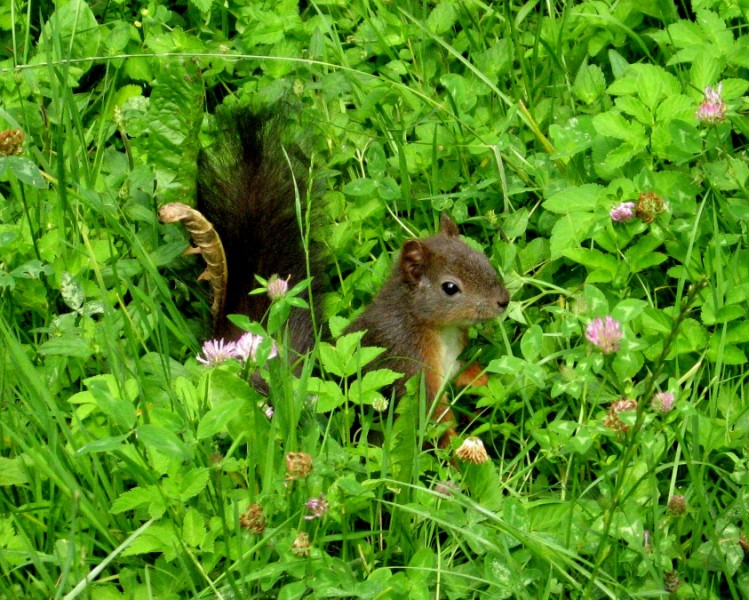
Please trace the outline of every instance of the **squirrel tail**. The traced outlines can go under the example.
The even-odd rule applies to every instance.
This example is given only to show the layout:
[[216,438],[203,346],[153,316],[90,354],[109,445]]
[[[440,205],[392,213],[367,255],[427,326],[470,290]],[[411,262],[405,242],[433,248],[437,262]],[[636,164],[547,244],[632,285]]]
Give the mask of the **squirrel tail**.
[[[313,299],[305,297],[315,313],[315,323],[320,323],[320,296],[322,272],[322,248],[312,240],[305,251],[297,213],[297,204],[301,210],[301,223],[319,221],[320,213],[317,202],[309,202],[308,163],[295,143],[284,144],[283,114],[268,116],[233,108],[216,114],[217,127],[214,144],[200,154],[198,169],[198,209],[214,227],[223,245],[226,258],[227,282],[221,310],[215,317],[213,336],[236,339],[242,332],[225,317],[230,314],[243,314],[258,322],[266,313],[271,301],[265,294],[248,295],[256,286],[255,274],[268,279],[275,274],[284,279],[290,276],[290,287],[308,277],[313,277],[311,288]],[[310,311],[294,308],[289,318],[289,341],[292,349],[300,353],[308,351],[314,343],[313,315]]]

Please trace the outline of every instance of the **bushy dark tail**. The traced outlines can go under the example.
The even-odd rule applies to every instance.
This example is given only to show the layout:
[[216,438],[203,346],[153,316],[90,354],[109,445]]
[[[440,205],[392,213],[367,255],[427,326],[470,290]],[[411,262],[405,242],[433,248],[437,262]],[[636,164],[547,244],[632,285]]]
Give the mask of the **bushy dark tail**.
[[[309,165],[302,160],[296,143],[284,144],[283,116],[265,116],[245,110],[232,109],[218,113],[215,143],[200,154],[198,182],[198,209],[215,227],[223,243],[228,265],[228,280],[223,314],[217,315],[214,336],[235,339],[242,332],[225,317],[229,314],[246,314],[253,320],[261,320],[268,308],[270,301],[264,294],[248,295],[257,285],[255,274],[268,278],[275,274],[284,279],[290,275],[290,287],[309,276],[313,276],[311,305],[319,317],[321,278],[323,274],[321,248],[312,242],[309,259],[305,255],[295,201],[298,193],[302,210],[302,222],[317,215],[307,215]],[[290,343],[297,352],[307,352],[315,340],[310,311],[294,309],[289,320]],[[319,215],[319,208],[313,211]]]

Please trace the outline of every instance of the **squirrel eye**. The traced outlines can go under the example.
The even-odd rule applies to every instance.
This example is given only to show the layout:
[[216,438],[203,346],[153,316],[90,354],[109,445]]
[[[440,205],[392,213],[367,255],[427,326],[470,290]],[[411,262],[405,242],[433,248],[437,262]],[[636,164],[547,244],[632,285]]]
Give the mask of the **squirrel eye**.
[[449,296],[453,296],[461,291],[458,285],[450,281],[442,283],[441,287],[445,293]]

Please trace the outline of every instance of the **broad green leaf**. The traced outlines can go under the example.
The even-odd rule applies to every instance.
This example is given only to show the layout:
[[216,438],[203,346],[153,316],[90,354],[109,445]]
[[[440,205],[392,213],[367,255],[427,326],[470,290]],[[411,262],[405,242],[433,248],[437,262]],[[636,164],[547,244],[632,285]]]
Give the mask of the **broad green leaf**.
[[199,511],[192,507],[187,510],[184,518],[182,528],[182,535],[185,542],[190,546],[196,548],[202,545],[205,539],[206,535],[205,519]]
[[388,369],[378,369],[368,372],[360,379],[358,379],[351,384],[349,396],[354,402],[361,404],[367,404],[371,403],[378,390],[393,383],[402,377],[402,374]]
[[592,146],[596,133],[591,116],[577,116],[570,119],[564,124],[551,124],[549,127],[549,133],[554,146],[555,151],[551,158],[558,159],[563,159],[571,157],[584,151]]
[[662,245],[662,241],[650,234],[641,237],[633,246],[626,250],[625,255],[630,265],[630,269],[634,273],[642,271],[652,266],[655,266],[665,261],[668,257],[661,253],[655,252],[655,249]]
[[625,299],[616,304],[611,313],[611,316],[617,320],[624,322],[628,322],[636,318],[648,307],[648,303],[646,301],[637,299]]
[[528,361],[535,361],[539,356],[541,351],[543,339],[543,329],[537,324],[528,328],[521,339],[520,347],[524,358]]
[[70,335],[65,335],[61,337],[52,338],[43,343],[38,349],[39,354],[46,356],[67,356],[72,358],[87,359],[93,355],[93,348],[90,340],[80,337],[74,337]]
[[152,502],[159,494],[158,490],[152,486],[144,487],[136,487],[122,493],[113,503],[110,510],[114,515],[125,511],[132,510],[142,505]]
[[175,538],[174,524],[156,523],[136,539],[122,553],[123,557],[154,553],[162,553],[166,555],[175,555],[175,548],[179,546],[179,542]]
[[457,17],[455,6],[453,0],[441,0],[432,11],[427,18],[426,24],[428,29],[434,33],[440,35],[447,33],[453,26]]
[[634,117],[640,123],[646,126],[651,126],[653,123],[653,115],[643,102],[638,98],[631,96],[621,96],[616,99],[615,104],[620,111]]
[[137,433],[138,438],[144,446],[150,450],[156,451],[167,457],[179,460],[187,460],[192,456],[192,452],[178,436],[170,430],[156,425],[146,424],[139,427]]
[[593,212],[597,206],[599,201],[602,197],[605,190],[606,189],[596,184],[586,184],[581,186],[565,188],[549,197],[542,205],[545,209],[558,214],[565,214],[575,212]]
[[194,197],[198,154],[200,147],[198,135],[203,116],[203,88],[197,63],[191,60],[170,59],[162,62],[149,101],[147,115],[149,126],[146,144],[150,164],[154,167],[160,203],[179,201]]
[[616,273],[619,265],[617,260],[613,256],[604,253],[598,250],[585,248],[568,248],[563,251],[562,254],[573,261],[583,265],[591,271],[600,270],[607,272],[611,277],[610,281]]
[[373,179],[365,178],[361,178],[349,182],[343,187],[343,191],[346,195],[356,197],[372,197],[376,192],[377,185]]
[[129,437],[129,434],[122,434],[124,435],[104,438],[88,443],[83,446],[76,451],[76,455],[80,455],[102,453],[102,452],[107,453],[123,448],[124,446],[123,442]]
[[647,138],[644,127],[640,123],[627,120],[619,113],[613,111],[597,114],[593,119],[594,126],[598,132],[600,134],[627,142],[634,147],[644,147],[647,142]]
[[612,366],[620,381],[625,381],[634,377],[641,368],[644,362],[643,353],[635,351],[621,349],[615,354]]
[[605,173],[613,173],[622,167],[642,152],[644,146],[634,146],[628,143],[624,143],[609,152],[604,160],[603,169]]
[[[45,61],[49,55],[52,61],[57,62],[68,59],[88,58],[97,56],[101,35],[99,25],[92,11],[84,0],[71,0],[65,4],[59,3],[57,8],[50,16],[44,27],[37,46],[37,56]],[[90,69],[94,62],[85,60],[75,64],[82,74]],[[46,78],[46,72],[39,75]]]
[[592,228],[597,220],[595,214],[584,212],[576,212],[561,217],[553,227],[550,239],[550,257],[552,260],[560,258],[566,250],[579,246],[584,240],[588,238]]
[[314,406],[317,414],[329,412],[341,406],[345,401],[345,397],[339,385],[331,381],[324,381],[313,376],[309,381],[308,389],[309,393],[316,395],[317,399]]
[[573,86],[573,92],[581,101],[589,105],[597,101],[604,94],[606,87],[605,77],[602,70],[598,65],[592,64],[585,64],[578,71]]
[[28,484],[28,478],[27,474],[28,468],[24,463],[21,457],[12,458],[0,457],[0,486],[14,486]]
[[85,293],[81,284],[68,271],[64,271],[61,276],[60,291],[63,300],[68,307],[75,311],[79,311],[85,300]]
[[210,469],[206,468],[191,469],[184,475],[179,485],[179,497],[180,501],[185,502],[200,493],[207,486],[210,476]]
[[228,424],[239,412],[241,408],[245,405],[246,400],[241,398],[223,401],[219,403],[211,409],[200,419],[196,435],[197,439],[203,439],[214,436],[220,433],[226,433],[228,430]]
[[24,156],[8,156],[6,157],[0,157],[0,175],[9,172],[14,174],[18,180],[35,188],[42,189],[46,187],[46,183],[38,166],[30,159]]

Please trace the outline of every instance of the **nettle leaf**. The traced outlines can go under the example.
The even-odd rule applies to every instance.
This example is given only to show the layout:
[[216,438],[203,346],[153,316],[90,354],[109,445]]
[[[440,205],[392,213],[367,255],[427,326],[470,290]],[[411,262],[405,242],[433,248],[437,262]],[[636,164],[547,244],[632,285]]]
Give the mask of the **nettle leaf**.
[[203,415],[199,422],[196,436],[199,440],[214,436],[220,433],[227,432],[229,423],[245,404],[246,400],[242,398],[223,401]]
[[368,347],[360,347],[364,332],[359,331],[344,335],[337,339],[335,347],[324,341],[319,347],[319,354],[322,365],[329,372],[340,377],[347,377],[355,374],[377,357],[384,352],[384,348]]
[[188,460],[192,455],[192,453],[185,443],[171,430],[156,425],[146,424],[139,427],[137,433],[138,438],[146,448],[160,453],[169,458],[173,458],[179,460]]
[[562,255],[588,268],[591,274],[596,273],[595,281],[602,282],[608,282],[612,281],[616,274],[619,266],[617,259],[610,255],[594,249],[578,248],[570,248],[563,250]]
[[199,469],[192,469],[185,474],[167,478],[163,481],[164,491],[168,497],[184,502],[197,495],[207,486],[210,475],[210,469],[205,468]]
[[207,14],[210,10],[213,4],[213,0],[190,0],[190,4],[194,6],[203,14]]
[[206,532],[205,519],[199,511],[192,507],[187,510],[182,525],[182,535],[185,542],[190,546],[195,548],[202,545],[206,537]]
[[642,271],[650,267],[658,265],[668,259],[667,255],[653,251],[663,243],[652,235],[646,235],[642,237],[624,253],[629,263],[631,272],[634,273]]
[[133,541],[134,542],[121,553],[123,557],[154,553],[163,553],[166,560],[171,560],[176,554],[176,547],[178,543],[175,537],[175,533],[173,524],[160,524],[158,523],[153,525],[141,535]]
[[135,509],[142,505],[148,504],[157,499],[160,494],[157,488],[151,485],[147,487],[136,487],[122,493],[113,503],[110,509],[111,514],[116,514]]
[[351,384],[349,396],[353,402],[360,404],[370,404],[377,395],[378,390],[382,388],[390,385],[402,377],[402,374],[388,369],[378,369],[366,373],[362,378],[355,381]]
[[678,80],[663,68],[656,65],[636,63],[638,64],[630,64],[623,76],[612,83],[607,90],[610,95],[635,95],[639,97],[651,112],[655,111],[660,101],[667,97],[681,93],[681,86]]
[[27,477],[28,467],[25,465],[22,457],[17,457],[12,459],[4,457],[0,457],[0,486],[14,486],[28,484],[28,475]]
[[315,377],[310,377],[308,385],[308,392],[317,397],[314,407],[317,414],[333,411],[345,403],[345,397],[339,385],[331,381],[324,381]]
[[631,96],[623,96],[616,99],[615,102],[616,107],[622,112],[631,116],[644,125],[649,126],[653,125],[653,115],[646,105],[638,98]]
[[579,246],[584,240],[588,238],[595,223],[597,218],[594,214],[586,212],[574,212],[561,217],[554,226],[550,238],[550,257],[553,261],[563,256],[565,251],[573,247]]
[[64,335],[64,336],[52,338],[41,344],[38,349],[38,353],[44,356],[65,356],[73,358],[84,359],[90,358],[94,354],[92,343],[90,340],[78,336]]
[[588,64],[581,67],[578,71],[573,86],[573,93],[582,101],[587,104],[591,104],[599,99],[604,94],[606,87],[606,81],[602,70],[598,65],[592,64]]
[[675,342],[675,347],[677,354],[694,352],[698,353],[702,353],[709,341],[709,337],[706,329],[694,319],[686,318],[681,324],[678,335]]
[[569,119],[564,125],[554,124],[550,125],[549,132],[555,151],[551,158],[555,160],[569,158],[586,150],[592,146],[596,133],[592,121],[592,117],[586,116],[580,116]]
[[194,197],[198,154],[200,147],[198,135],[203,116],[203,88],[197,64],[190,60],[169,60],[163,62],[155,82],[148,106],[147,117],[149,128],[146,144],[149,162],[154,168],[161,204]]
[[545,209],[558,214],[565,214],[580,211],[586,211],[591,212],[595,210],[605,190],[602,186],[595,184],[586,184],[581,186],[566,188],[555,193],[546,200],[542,205]]
[[639,123],[630,121],[624,118],[620,113],[609,111],[597,115],[593,117],[593,124],[599,134],[618,139],[628,143],[634,147],[644,147],[648,141],[644,127]]

